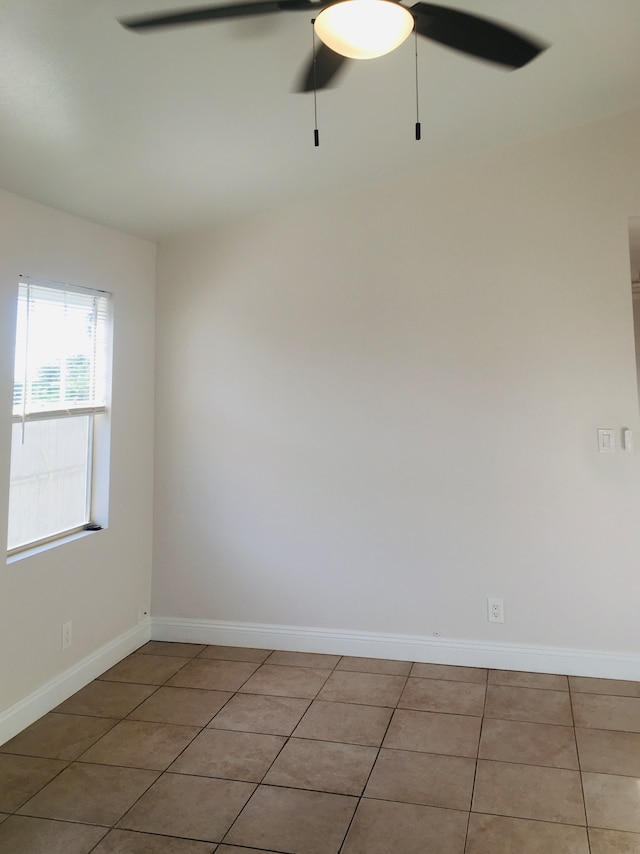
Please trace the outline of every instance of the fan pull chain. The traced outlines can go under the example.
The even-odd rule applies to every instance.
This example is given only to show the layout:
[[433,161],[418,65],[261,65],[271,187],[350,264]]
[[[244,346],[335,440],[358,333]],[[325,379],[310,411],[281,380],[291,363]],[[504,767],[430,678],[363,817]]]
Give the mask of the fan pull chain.
[[317,119],[317,89],[316,66],[316,48],[315,31],[313,26],[316,20],[311,18],[312,30],[313,65],[313,75],[314,87],[313,91],[314,97],[314,146],[319,147],[319,133]]
[[417,29],[414,27],[415,55],[415,83],[416,105],[416,113],[415,136],[416,141],[421,140],[421,126],[419,112],[419,93],[418,70],[418,36]]

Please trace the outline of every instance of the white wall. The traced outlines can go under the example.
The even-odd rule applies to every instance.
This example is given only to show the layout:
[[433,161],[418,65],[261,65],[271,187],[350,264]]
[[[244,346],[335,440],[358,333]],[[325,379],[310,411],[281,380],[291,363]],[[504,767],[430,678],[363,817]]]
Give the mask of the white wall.
[[[153,427],[153,379],[155,252],[156,246],[0,191],[0,405],[7,416],[11,413],[16,294],[19,273],[112,291],[115,311],[109,529],[11,563],[0,562],[0,714],[74,666],[137,625],[139,607],[150,603],[151,570]],[[6,544],[10,453],[10,417],[0,419],[0,540]],[[61,649],[61,624],[73,620],[73,645],[63,653]]]
[[[500,151],[364,193],[300,205],[217,232],[182,237],[161,245],[158,260],[156,467],[153,613],[160,616],[401,633],[637,654],[640,587],[640,453],[597,454],[597,427],[633,428],[640,446],[626,218],[640,212],[640,112]],[[485,598],[505,597],[506,624],[488,624]]]

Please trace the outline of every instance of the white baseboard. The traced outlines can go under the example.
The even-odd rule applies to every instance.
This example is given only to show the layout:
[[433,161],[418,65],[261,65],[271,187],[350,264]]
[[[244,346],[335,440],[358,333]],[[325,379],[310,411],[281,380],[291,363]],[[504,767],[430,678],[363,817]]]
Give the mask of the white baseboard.
[[0,713],[0,746],[51,710],[150,639],[151,629],[151,618],[146,618],[135,627],[102,647],[95,652],[46,683],[23,699]]
[[150,636],[155,640],[212,644],[381,658],[478,667],[640,681],[640,655],[616,652],[440,638],[421,636],[264,624],[247,624],[213,620],[169,618],[153,616]]

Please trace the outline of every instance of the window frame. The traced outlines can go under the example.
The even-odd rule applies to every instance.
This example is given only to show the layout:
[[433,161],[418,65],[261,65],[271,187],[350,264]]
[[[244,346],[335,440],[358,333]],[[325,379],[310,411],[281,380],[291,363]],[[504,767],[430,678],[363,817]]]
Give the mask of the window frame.
[[[62,294],[79,294],[101,300],[96,327],[102,337],[104,373],[101,379],[103,386],[102,400],[88,405],[71,405],[67,408],[61,408],[59,400],[52,402],[58,404],[50,409],[43,407],[27,413],[26,386],[22,392],[23,413],[16,412],[15,389],[12,416],[12,450],[14,437],[14,425],[19,424],[27,425],[34,422],[63,420],[85,416],[89,419],[87,426],[87,461],[85,511],[85,521],[80,525],[71,526],[52,534],[7,548],[7,559],[13,560],[40,548],[59,544],[76,538],[85,532],[101,530],[108,526],[108,511],[111,393],[113,358],[113,294],[105,290],[72,285],[62,282],[20,275],[16,303],[16,339],[13,358],[17,362],[17,324],[22,288],[30,285]],[[94,351],[94,360],[91,364],[93,373],[99,360]],[[98,334],[97,330],[92,340],[95,349]],[[11,502],[11,478],[9,488],[9,502]],[[92,387],[96,380],[92,373],[91,383]],[[28,341],[24,349],[28,353]]]

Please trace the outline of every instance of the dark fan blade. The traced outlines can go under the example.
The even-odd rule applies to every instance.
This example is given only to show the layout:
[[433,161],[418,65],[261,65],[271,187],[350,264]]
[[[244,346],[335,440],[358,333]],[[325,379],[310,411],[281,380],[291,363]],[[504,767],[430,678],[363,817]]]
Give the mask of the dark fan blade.
[[323,3],[310,0],[267,0],[263,2],[255,2],[194,8],[189,10],[122,19],[118,22],[126,28],[133,30],[140,31],[199,23],[214,20],[231,19],[248,16],[254,16],[275,13],[283,11],[312,11],[322,7]]
[[547,47],[504,26],[465,12],[429,3],[419,2],[410,7],[415,19],[417,32],[430,39],[464,53],[513,68],[519,68],[527,64]]
[[313,56],[310,60],[302,74],[296,88],[296,92],[306,92],[329,87],[338,73],[343,70],[349,59],[335,52],[322,43],[315,52],[315,63]]

